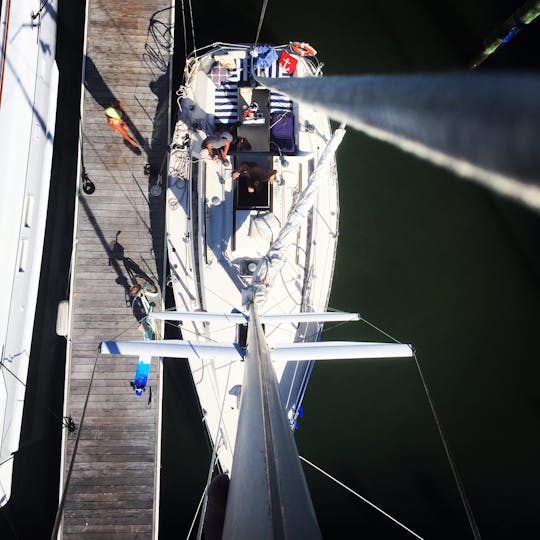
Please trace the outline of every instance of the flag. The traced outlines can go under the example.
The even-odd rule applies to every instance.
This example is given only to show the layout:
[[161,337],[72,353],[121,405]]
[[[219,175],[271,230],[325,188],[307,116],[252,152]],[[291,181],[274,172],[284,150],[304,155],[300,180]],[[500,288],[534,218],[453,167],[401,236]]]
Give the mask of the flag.
[[279,60],[279,64],[285,72],[286,71],[290,76],[294,73],[298,60],[289,54],[285,51],[282,51]]

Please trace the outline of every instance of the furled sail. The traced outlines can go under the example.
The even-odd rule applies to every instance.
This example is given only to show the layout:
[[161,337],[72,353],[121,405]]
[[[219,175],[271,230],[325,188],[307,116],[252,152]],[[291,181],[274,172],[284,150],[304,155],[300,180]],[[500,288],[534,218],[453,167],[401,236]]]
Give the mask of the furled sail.
[[334,133],[322,153],[317,166],[311,174],[307,185],[290,211],[286,222],[264,257],[262,257],[252,277],[252,284],[248,289],[246,297],[247,303],[254,298],[263,299],[265,288],[271,285],[275,276],[286,260],[286,253],[290,246],[296,242],[296,237],[299,228],[307,217],[310,210],[313,206],[320,185],[327,179],[334,161],[335,153],[345,134],[344,123]]

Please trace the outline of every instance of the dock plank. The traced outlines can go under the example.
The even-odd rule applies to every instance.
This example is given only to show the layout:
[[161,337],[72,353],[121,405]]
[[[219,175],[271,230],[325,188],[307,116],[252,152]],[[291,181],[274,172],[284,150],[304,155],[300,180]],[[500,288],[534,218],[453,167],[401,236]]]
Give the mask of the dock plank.
[[[137,358],[102,356],[97,353],[100,341],[114,339],[143,339],[128,291],[136,274],[144,274],[160,285],[163,277],[164,196],[152,197],[149,189],[155,184],[167,150],[170,90],[168,73],[149,61],[145,48],[152,24],[169,25],[171,0],[88,0],[88,27],[82,129],[83,168],[97,189],[91,196],[79,193],[74,277],[70,300],[72,317],[70,328],[66,412],[75,421],[78,432],[67,434],[64,443],[64,479],[73,455],[77,433],[80,437],[72,474],[65,498],[62,532],[63,538],[149,539],[153,537],[156,511],[154,488],[160,459],[156,454],[159,399],[159,367],[157,359],[153,359],[149,383],[152,395],[135,396],[129,385],[135,374]],[[128,131],[141,149],[135,150],[107,126],[105,108],[116,105],[119,100],[122,104]],[[94,374],[84,420],[82,416],[92,373]],[[163,65],[169,64],[169,50],[161,50]],[[148,298],[160,307],[160,297]]]

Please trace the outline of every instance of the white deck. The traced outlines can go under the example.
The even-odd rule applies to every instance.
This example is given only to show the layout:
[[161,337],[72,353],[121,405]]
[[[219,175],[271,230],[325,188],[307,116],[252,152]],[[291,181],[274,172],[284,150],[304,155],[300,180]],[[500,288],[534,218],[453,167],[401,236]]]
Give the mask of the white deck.
[[25,394],[25,390],[39,280],[46,219],[55,124],[58,72],[55,62],[56,26],[57,1],[52,0],[33,22],[30,14],[39,12],[41,2],[37,0],[18,0],[14,2],[3,2],[1,6],[1,49],[4,56],[0,65],[2,81],[0,99],[0,162],[2,166],[2,181],[0,185],[0,251],[2,258],[0,276],[4,301],[0,303],[0,337],[1,355],[0,404],[0,506],[5,505],[10,496],[13,461],[12,454],[18,450]]
[[[250,283],[250,275],[246,268],[249,261],[256,261],[264,255],[286,219],[293,202],[306,184],[330,135],[329,119],[313,110],[293,103],[297,150],[294,155],[286,155],[287,166],[283,166],[277,150],[266,153],[254,152],[231,153],[229,166],[210,160],[201,160],[191,169],[190,159],[199,160],[200,141],[213,129],[216,87],[207,74],[214,60],[207,56],[199,59],[200,72],[195,73],[187,84],[185,105],[172,143],[181,146],[186,133],[191,134],[191,147],[174,149],[171,156],[167,197],[167,240],[176,308],[181,311],[229,312],[242,309],[242,289]],[[259,310],[260,314],[273,313],[278,314],[305,311],[324,311],[327,306],[332,277],[337,239],[338,215],[337,176],[334,169],[319,194],[311,216],[299,231],[296,244],[290,247],[287,259],[277,279],[268,290],[266,302]],[[218,446],[218,456],[223,469],[230,472],[238,418],[239,394],[243,378],[243,364],[214,360],[201,363],[190,361],[191,368],[210,436]],[[276,180],[271,186],[272,214],[257,226],[257,218],[263,211],[235,209],[233,170],[243,161],[265,162],[277,171]],[[237,326],[212,322],[207,324],[185,323],[182,327],[183,338],[232,343],[237,340]],[[299,388],[307,374],[305,364],[298,370],[295,362],[275,366],[285,406],[293,415]],[[319,326],[313,323],[300,327],[291,323],[265,327],[269,344],[317,340]],[[304,59],[300,59],[296,75],[310,74],[314,70]],[[233,51],[237,58],[247,57],[247,50]],[[307,131],[306,122],[315,127]],[[189,131],[193,124],[199,129]]]

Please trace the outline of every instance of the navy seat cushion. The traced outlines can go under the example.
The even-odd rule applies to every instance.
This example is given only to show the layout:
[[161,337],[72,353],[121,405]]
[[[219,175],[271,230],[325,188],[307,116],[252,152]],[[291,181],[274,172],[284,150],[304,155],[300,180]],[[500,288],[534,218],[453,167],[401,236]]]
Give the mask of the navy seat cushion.
[[294,137],[294,120],[292,112],[288,111],[286,112],[275,112],[271,114],[270,123],[271,127],[270,138],[280,149],[282,153],[294,153],[296,149]]

